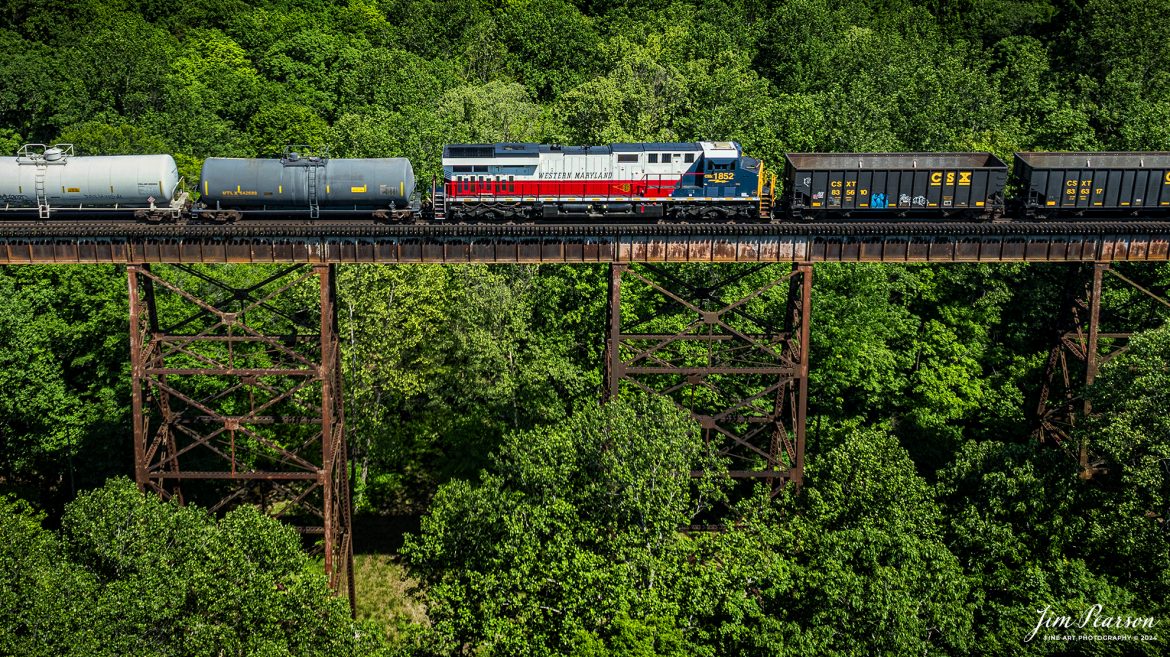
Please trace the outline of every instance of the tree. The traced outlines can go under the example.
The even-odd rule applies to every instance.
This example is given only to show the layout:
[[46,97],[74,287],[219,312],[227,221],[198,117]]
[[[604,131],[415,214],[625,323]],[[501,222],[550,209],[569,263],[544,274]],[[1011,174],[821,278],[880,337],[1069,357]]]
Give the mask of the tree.
[[601,649],[627,655],[643,654],[655,644],[665,654],[685,654],[678,647],[698,648],[685,637],[681,580],[690,542],[676,530],[703,509],[717,491],[709,479],[692,490],[691,470],[711,468],[695,425],[666,400],[643,398],[587,408],[555,427],[511,434],[476,483],[454,480],[440,489],[418,536],[409,537],[404,551],[413,567],[428,583],[435,654],[466,643],[497,654],[556,654],[578,649],[582,655]]
[[75,86],[73,92],[60,99],[77,120],[99,117],[109,120],[119,116],[135,121],[163,108],[163,91],[169,70],[168,64],[174,57],[178,48],[177,40],[169,33],[147,22],[137,14],[112,14],[89,26],[93,33],[70,52],[68,72]]
[[1166,0],[1132,0],[1128,2],[1094,0],[1084,5],[1076,19],[1068,21],[1066,40],[1070,45],[1065,53],[1069,67],[1091,82],[1082,94],[1091,100],[1100,142],[1107,148],[1122,150],[1162,150],[1170,147],[1170,103],[1167,99],[1170,82],[1170,28],[1161,21],[1149,21],[1148,17],[1166,12],[1170,7]]
[[586,332],[603,318],[598,270],[577,275],[577,285],[558,268],[411,265],[402,267],[345,267],[340,275],[343,351],[347,372],[347,415],[362,464],[362,484],[369,478],[368,500],[381,511],[403,510],[424,500],[440,481],[477,472],[506,433],[560,421],[576,406],[589,403],[600,379],[596,372],[601,356],[565,336],[574,331]]
[[222,155],[249,152],[239,131],[254,114],[260,102],[264,84],[247,52],[228,36],[215,29],[197,29],[189,32],[181,50],[171,63],[166,89],[165,113],[159,117],[171,142],[180,148],[204,155]]
[[482,85],[468,85],[452,88],[440,98],[436,113],[442,124],[448,127],[447,136],[451,143],[469,142],[538,141],[540,109],[533,101],[528,90],[522,84],[493,81]]
[[[444,59],[429,60],[401,49],[375,48],[361,53],[360,59],[353,64],[351,73],[341,76],[339,83],[340,108],[350,111],[424,109],[431,110],[444,92],[458,82],[457,69],[453,63]],[[394,135],[400,140],[404,135]]]
[[[0,125],[13,132],[17,132],[27,137],[29,141],[48,140],[60,123],[58,117],[58,98],[75,93],[62,65],[63,55],[46,44],[24,38],[15,32],[0,29],[0,47],[9,53],[0,64]],[[14,148],[3,155],[9,155],[15,152]]]
[[[1060,453],[1039,445],[989,441],[968,443],[940,477],[939,494],[947,513],[947,541],[971,577],[975,606],[975,626],[981,629],[976,654],[994,655],[1009,651],[1019,654],[1095,654],[1093,646],[1040,641],[1022,641],[1037,624],[1039,611],[1049,606],[1056,615],[1083,616],[1087,607],[1099,603],[1112,615],[1148,616],[1162,613],[1164,598],[1136,594],[1144,586],[1139,578],[1110,576],[1119,555],[1111,543],[1125,534],[1109,533],[1101,518],[1110,514],[1109,503],[1086,490],[1076,475],[1075,462]],[[1125,654],[1159,654],[1160,645],[1135,641],[1124,644]]]
[[58,537],[42,528],[43,514],[37,513],[26,503],[0,495],[0,533],[5,537],[0,543],[0,653],[27,656],[78,654],[104,655],[99,638],[92,632],[94,613],[92,605],[97,587],[96,579],[65,557]]
[[252,152],[261,157],[270,157],[281,154],[288,145],[306,145],[312,150],[320,151],[325,145],[329,129],[326,123],[312,110],[300,104],[271,104],[265,103],[258,110],[249,123],[249,133],[253,135]]
[[1112,485],[1090,487],[1085,497],[1100,510],[1095,515],[1096,526],[1089,534],[1100,568],[1138,594],[1138,600],[1151,602],[1162,601],[1161,610],[1165,614],[1170,598],[1170,471],[1170,424],[1165,411],[1170,400],[1170,328],[1163,327],[1133,337],[1127,351],[1105,365],[1089,393],[1093,403],[1094,416],[1088,426],[1078,431],[1078,438],[1089,440],[1093,450],[1104,458],[1112,471],[1106,480]]
[[999,41],[992,52],[999,95],[1003,98],[1004,109],[1002,134],[1008,142],[995,149],[1005,155],[1016,150],[1034,149],[1041,150],[1094,150],[1097,140],[1084,99],[1070,93],[1061,83],[1059,71],[1053,69],[1049,51],[1045,43],[1035,38],[1021,36],[1005,38]]
[[941,511],[928,484],[917,473],[906,451],[886,432],[846,425],[837,430],[833,445],[811,462],[805,492],[796,505],[803,513],[794,530],[798,537],[797,572],[789,592],[791,602],[775,601],[784,617],[799,628],[791,641],[809,651],[824,654],[896,654],[963,653],[972,642],[972,611],[969,596],[970,584],[957,559],[948,548],[940,531]]
[[96,485],[128,463],[127,443],[123,431],[127,418],[128,389],[124,368],[128,358],[125,279],[114,267],[88,266],[66,267],[9,267],[0,272],[0,332],[0,381],[6,394],[0,395],[0,476],[6,488],[18,490],[47,509],[58,510],[76,489]]
[[181,506],[141,494],[129,480],[115,479],[98,489],[81,494],[66,510],[59,535],[40,529],[40,518],[18,504],[2,501],[6,541],[0,548],[0,611],[0,650],[26,655],[84,654],[101,655],[191,655],[224,654],[290,655],[308,654],[341,655],[369,654],[380,648],[374,628],[354,626],[345,601],[329,593],[323,571],[302,551],[296,531],[262,515],[252,507],[239,507],[218,521],[202,509]]
[[64,130],[56,141],[73,144],[78,155],[126,155],[167,153],[170,149],[166,142],[159,137],[131,123],[110,124],[99,121],[88,121],[71,126]]
[[998,40],[1018,35],[1040,33],[1057,14],[1057,9],[1052,0],[933,0],[925,4],[938,19],[944,30],[948,33],[990,45]]
[[498,38],[507,56],[508,67],[517,80],[532,90],[539,99],[552,99],[594,73],[601,48],[601,41],[590,19],[577,10],[568,0],[512,0],[503,4],[503,9],[495,23],[499,32]]

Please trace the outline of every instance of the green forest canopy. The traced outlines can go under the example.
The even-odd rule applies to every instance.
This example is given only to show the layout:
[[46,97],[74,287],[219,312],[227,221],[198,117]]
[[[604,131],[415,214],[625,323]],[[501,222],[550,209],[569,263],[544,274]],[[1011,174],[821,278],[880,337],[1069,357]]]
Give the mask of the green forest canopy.
[[[1170,430],[1165,421],[1170,332],[1154,329],[1106,367],[1093,391],[1097,417],[1076,428],[1110,466],[1110,477],[1085,483],[1065,453],[1031,443],[1026,412],[1062,313],[1062,297],[1084,271],[1068,266],[824,266],[815,267],[808,482],[803,496],[740,498],[728,532],[696,535],[676,532],[726,493],[715,481],[701,485],[677,474],[710,464],[695,427],[662,402],[637,398],[598,408],[606,277],[599,267],[345,267],[339,275],[348,415],[362,512],[424,514],[403,555],[419,583],[431,623],[397,628],[387,646],[339,615],[286,531],[244,510],[221,520],[137,497],[125,481],[101,482],[130,469],[125,274],[113,267],[21,267],[0,271],[0,483],[51,514],[48,530],[27,503],[6,501],[0,568],[0,652],[123,650],[143,654],[332,653],[658,655],[825,654],[1163,654],[1170,615]],[[487,0],[95,2],[22,0],[0,7],[0,152],[27,142],[73,142],[82,154],[172,152],[191,181],[204,157],[272,155],[291,142],[328,147],[338,156],[409,156],[424,178],[436,173],[443,143],[508,139],[566,143],[733,138],[770,163],[789,150],[876,150],[1170,149],[1170,1],[804,0],[780,2]],[[1045,605],[1071,615],[1097,602],[1115,614],[1160,618],[1152,642],[1022,642]],[[1153,328],[1163,319],[1121,285],[1108,289],[1104,305],[1134,328]],[[194,644],[153,632],[139,602],[160,596],[171,628],[191,627]],[[1166,267],[1132,265],[1125,274],[1158,291],[1170,287]],[[205,555],[260,553],[276,557],[206,560]],[[134,533],[119,518],[165,529]]]
[[865,0],[574,2],[567,0],[468,1],[394,0],[349,2],[200,0],[176,5],[160,2],[90,2],[13,1],[0,11],[0,46],[7,52],[0,77],[0,150],[12,150],[23,141],[73,141],[83,153],[175,152],[189,181],[202,157],[274,155],[289,143],[327,145],[339,156],[409,156],[423,174],[434,174],[444,142],[515,140],[585,144],[647,140],[735,139],[753,154],[775,163],[785,150],[990,150],[1006,156],[1016,149],[1170,149],[1168,30],[1163,0],[1065,2],[1042,0],[971,0],[917,3],[901,0]]

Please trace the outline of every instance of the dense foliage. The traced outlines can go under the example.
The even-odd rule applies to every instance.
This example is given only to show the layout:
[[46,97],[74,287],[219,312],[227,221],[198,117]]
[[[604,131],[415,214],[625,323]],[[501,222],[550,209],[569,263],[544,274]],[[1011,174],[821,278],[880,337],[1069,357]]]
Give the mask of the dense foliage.
[[[1091,394],[1096,416],[1076,426],[1109,473],[1080,480],[1075,458],[1029,438],[1041,371],[1085,272],[1076,265],[821,265],[815,267],[807,486],[801,495],[731,494],[719,479],[691,480],[692,469],[718,469],[695,427],[663,401],[634,397],[599,407],[607,277],[602,267],[350,266],[339,274],[347,423],[357,472],[357,507],[363,513],[423,515],[403,554],[431,621],[394,630],[395,650],[417,654],[724,655],[761,654],[1162,654],[1170,618],[1170,430],[1166,420],[1170,330],[1152,330],[1107,364]],[[1166,0],[719,0],[349,0],[191,0],[13,0],[0,9],[0,153],[26,142],[73,142],[81,153],[173,152],[189,182],[205,157],[271,155],[296,142],[344,156],[409,156],[423,181],[436,173],[444,142],[506,140],[570,143],[733,138],[772,167],[786,150],[883,150],[1170,149],[1170,1]],[[125,272],[111,267],[21,267],[0,273],[0,488],[21,498],[0,505],[0,654],[351,654],[378,650],[371,631],[350,622],[291,533],[243,508],[217,521],[200,510],[162,504],[106,477],[130,472]],[[1149,642],[1024,642],[1043,608],[1074,616],[1096,603],[1112,614],[1158,618]],[[1157,328],[1166,310],[1113,280],[1103,303],[1125,328]],[[1118,269],[1158,293],[1170,287],[1165,267],[1126,265]],[[676,531],[727,506],[723,533]]]
[[26,141],[68,140],[87,153],[174,152],[188,180],[196,179],[200,159],[212,155],[272,155],[289,143],[329,146],[336,155],[410,156],[425,177],[436,172],[442,143],[469,140],[530,140],[567,143],[710,138],[737,139],[749,152],[775,163],[783,150],[941,150],[984,147],[1005,155],[1017,148],[1170,149],[1167,39],[1163,0],[1065,2],[988,0],[914,3],[905,0],[665,1],[638,2],[371,0],[337,3],[312,0],[275,0],[249,5],[237,0],[206,0],[175,7],[160,2],[91,0],[83,2],[11,2],[0,12],[0,43],[7,54],[0,68],[0,151]]
[[130,481],[119,479],[81,495],[67,506],[59,532],[43,530],[39,516],[22,503],[0,498],[0,524],[5,540],[0,543],[0,653],[12,655],[246,655],[363,655],[378,647],[377,635],[350,622],[346,602],[329,594],[324,575],[303,550],[296,531],[243,506],[217,521],[205,511],[144,497]]
[[692,481],[691,470],[714,470],[695,426],[666,401],[636,399],[584,411],[556,427],[510,436],[489,472],[476,482],[453,482],[439,491],[419,537],[408,543],[406,553],[430,586],[432,628],[421,642],[427,653],[448,654],[461,644],[477,645],[496,654],[646,655],[846,654],[861,641],[872,651],[902,654],[965,648],[971,639],[971,611],[967,603],[969,585],[956,558],[942,543],[939,508],[904,452],[889,435],[879,431],[834,431],[840,439],[810,470],[809,495],[773,503],[765,496],[741,502],[739,521],[724,532],[679,533],[723,494],[720,478]]

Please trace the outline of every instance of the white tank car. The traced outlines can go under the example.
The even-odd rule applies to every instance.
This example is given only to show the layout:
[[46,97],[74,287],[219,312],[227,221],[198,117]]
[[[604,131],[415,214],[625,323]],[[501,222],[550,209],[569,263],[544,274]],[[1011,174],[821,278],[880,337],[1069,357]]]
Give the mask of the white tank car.
[[0,158],[0,214],[35,215],[44,220],[60,214],[99,213],[129,214],[146,219],[178,219],[186,203],[186,194],[178,192],[179,178],[176,162],[168,155],[74,156],[72,144],[60,144],[49,147],[41,144],[30,144],[21,148],[14,158]]

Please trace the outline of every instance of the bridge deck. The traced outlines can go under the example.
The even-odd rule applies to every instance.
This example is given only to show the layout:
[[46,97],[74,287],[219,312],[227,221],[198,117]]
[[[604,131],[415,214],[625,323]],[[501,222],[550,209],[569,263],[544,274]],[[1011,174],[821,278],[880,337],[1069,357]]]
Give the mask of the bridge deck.
[[150,263],[154,262],[254,263],[277,262],[330,263],[535,263],[696,262],[968,262],[1170,261],[1170,223],[1127,223],[1039,224],[896,224],[678,225],[394,226],[316,225],[148,226],[144,225],[0,226],[0,264]]

